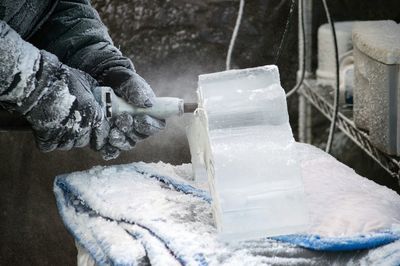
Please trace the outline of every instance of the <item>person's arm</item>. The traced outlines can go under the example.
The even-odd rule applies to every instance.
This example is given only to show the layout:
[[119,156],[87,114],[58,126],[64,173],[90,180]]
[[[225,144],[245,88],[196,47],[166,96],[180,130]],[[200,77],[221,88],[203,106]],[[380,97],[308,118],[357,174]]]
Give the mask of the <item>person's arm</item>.
[[109,133],[109,125],[104,116],[102,108],[96,101],[91,91],[97,86],[97,82],[86,73],[69,67],[61,63],[56,56],[45,51],[38,49],[21,38],[19,34],[3,21],[0,22],[0,104],[10,111],[17,112],[23,115],[33,127],[38,146],[42,151],[51,151],[55,149],[62,149],[67,150],[72,148],[86,146],[91,140],[95,149],[100,150],[104,145]]
[[147,82],[136,73],[131,60],[126,57],[114,46],[106,28],[95,9],[91,5],[89,0],[61,0],[56,7],[49,19],[35,35],[32,40],[37,46],[57,55],[62,62],[72,67],[80,69],[88,73],[100,83],[100,85],[112,87],[117,94],[136,106],[149,107],[152,105],[152,100],[155,96]]
[[18,33],[11,28],[6,22],[0,20],[0,105],[13,112],[17,112],[24,116],[32,126],[38,146],[42,151],[51,151],[57,149],[68,150],[74,147],[83,147],[90,143],[93,149],[101,151],[104,159],[112,159],[117,157],[121,150],[129,150],[133,148],[136,142],[156,132],[165,125],[161,122],[144,115],[132,117],[124,113],[107,122],[104,111],[93,95],[93,90],[99,85],[91,76],[84,72],[70,67],[60,62],[56,56],[44,50],[40,50],[31,44],[23,40]]

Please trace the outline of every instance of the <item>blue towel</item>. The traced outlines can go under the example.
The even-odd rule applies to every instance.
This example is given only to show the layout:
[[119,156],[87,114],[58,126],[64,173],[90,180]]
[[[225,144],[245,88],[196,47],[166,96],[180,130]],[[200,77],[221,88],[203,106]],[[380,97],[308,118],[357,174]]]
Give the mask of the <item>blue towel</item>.
[[275,264],[289,265],[302,264],[319,264],[328,263],[317,253],[313,255],[301,255],[303,250],[295,247],[298,246],[321,251],[345,251],[376,248],[370,251],[356,254],[351,258],[368,263],[383,262],[387,265],[398,265],[400,261],[400,234],[398,229],[388,228],[367,234],[342,237],[324,237],[308,234],[283,236],[229,244],[219,241],[212,220],[210,204],[211,199],[207,191],[194,187],[191,182],[176,173],[180,168],[186,169],[190,166],[174,167],[162,163],[156,164],[135,163],[126,165],[107,167],[97,167],[88,171],[59,176],[56,178],[54,188],[59,212],[66,227],[78,244],[84,248],[98,265],[136,265],[140,264],[163,265],[252,265]]

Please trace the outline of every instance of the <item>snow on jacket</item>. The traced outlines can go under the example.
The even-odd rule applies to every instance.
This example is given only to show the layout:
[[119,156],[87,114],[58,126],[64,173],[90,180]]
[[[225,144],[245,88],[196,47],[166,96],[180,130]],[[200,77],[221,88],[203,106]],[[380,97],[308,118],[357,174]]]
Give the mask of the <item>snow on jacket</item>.
[[[119,50],[114,46],[112,41],[105,26],[101,21],[97,12],[91,5],[89,0],[0,0],[0,20],[4,21],[19,34],[25,40],[31,43],[38,48],[45,50],[56,55],[61,62],[71,67],[79,69],[89,74],[94,78],[102,85],[106,86],[117,87],[129,78],[134,70],[132,62],[127,58],[123,56]],[[119,72],[118,78],[114,75],[108,76],[110,70]]]
[[[93,131],[98,129],[104,125],[98,105],[91,95],[91,90],[99,84],[105,86],[118,87],[135,74],[133,64],[114,46],[105,26],[101,21],[97,12],[90,4],[90,0],[0,0],[0,105],[11,111],[15,111],[25,116],[35,131],[39,148],[46,151],[57,149],[67,149],[84,146],[93,138]],[[85,71],[80,72],[73,68]]]

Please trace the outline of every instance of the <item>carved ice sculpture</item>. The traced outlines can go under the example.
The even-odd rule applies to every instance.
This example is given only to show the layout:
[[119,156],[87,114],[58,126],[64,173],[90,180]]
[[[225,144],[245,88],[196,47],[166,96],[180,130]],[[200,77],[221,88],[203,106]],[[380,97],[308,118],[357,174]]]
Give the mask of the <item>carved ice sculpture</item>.
[[270,236],[298,233],[305,229],[307,222],[307,213],[304,200],[304,191],[292,133],[289,122],[285,93],[280,84],[278,68],[272,65],[247,69],[226,71],[210,74],[200,75],[198,87],[199,105],[187,131],[196,181],[203,184],[207,180],[213,200],[212,204],[214,218],[220,237],[226,241],[244,240]]

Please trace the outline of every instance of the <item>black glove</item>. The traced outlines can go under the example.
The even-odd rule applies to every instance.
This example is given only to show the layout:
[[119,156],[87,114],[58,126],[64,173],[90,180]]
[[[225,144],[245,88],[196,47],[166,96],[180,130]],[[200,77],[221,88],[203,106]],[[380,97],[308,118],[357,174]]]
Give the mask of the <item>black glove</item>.
[[44,151],[51,151],[55,149],[70,149],[74,147],[81,147],[87,145],[92,138],[97,140],[98,148],[103,146],[108,133],[109,126],[104,117],[102,109],[95,100],[91,90],[98,83],[88,75],[78,70],[70,68],[60,63],[57,57],[45,51],[40,51],[35,47],[21,39],[19,35],[3,21],[0,21],[0,104],[9,110],[21,113],[31,124],[36,136],[39,148]]
[[122,150],[131,150],[138,141],[151,135],[164,127],[165,123],[145,115],[132,116],[124,113],[108,121],[104,115],[104,110],[96,100],[92,92],[99,85],[92,77],[81,71],[66,66],[60,63],[54,55],[42,51],[43,68],[41,70],[41,75],[36,75],[40,84],[44,81],[50,86],[47,91],[26,115],[27,120],[31,123],[34,130],[39,148],[44,151],[51,151],[55,149],[69,150],[74,147],[84,147],[91,141],[93,149],[102,151],[103,158],[107,160],[116,158]]
[[[119,154],[120,150],[127,150],[133,148],[137,142],[152,135],[165,128],[165,121],[156,119],[147,115],[140,115],[132,117],[128,114],[123,114],[113,120],[113,127],[110,132],[109,143],[103,150],[103,158],[107,159],[111,159]],[[117,95],[121,97],[133,105],[146,108],[153,106],[154,93],[149,84],[141,77],[130,68],[118,66],[115,66],[103,72],[100,82],[105,85],[112,87]]]
[[[141,107],[148,107],[152,106],[152,100],[155,96],[154,93],[148,83],[136,73],[132,63],[127,57],[123,56],[120,50],[114,46],[105,26],[101,21],[97,13],[90,4],[90,0],[82,1],[61,1],[56,5],[52,14],[31,39],[37,46],[53,53],[59,57],[61,61],[69,66],[79,69],[87,73],[97,80],[101,86],[107,86],[113,88],[116,94],[132,104]],[[131,147],[138,141],[156,132],[165,126],[165,121],[160,121],[146,116],[131,119],[138,122],[132,123],[132,131],[128,135],[135,135],[135,138],[128,137],[128,140],[121,146],[117,140],[124,139],[120,136],[128,134],[113,125],[109,141],[115,145],[107,145],[105,158],[111,158],[117,155],[121,149],[127,149]],[[130,120],[125,122],[128,125]]]
[[109,134],[108,142],[102,150],[103,158],[107,160],[116,158],[120,153],[121,150],[129,150],[133,148],[137,142],[154,134],[161,130],[165,127],[165,122],[151,117],[147,115],[142,115],[132,116],[127,113],[123,113],[116,117],[112,119],[112,128]]
[[42,90],[42,95],[25,115],[27,120],[30,122],[35,133],[38,146],[42,151],[51,151],[55,149],[68,150],[74,147],[85,147],[91,140],[93,149],[99,149],[103,147],[109,132],[110,126],[104,115],[103,110],[92,94],[92,90],[97,86],[97,82],[87,74],[81,71],[66,66],[60,63],[56,57],[46,52],[42,51],[42,68],[37,77],[38,83],[46,83],[47,87],[37,87],[36,90]]
[[[152,102],[155,97],[155,95],[149,84],[139,75],[135,71],[132,64],[128,58],[124,58],[125,63],[121,65],[116,64],[121,63],[123,56],[119,56],[113,60],[108,57],[107,63],[98,66],[98,70],[103,72],[99,75],[98,73],[96,76],[100,84],[111,87],[116,94],[135,106],[142,107],[151,107],[153,103]],[[93,51],[94,55],[97,51]]]
[[110,127],[109,123],[105,118],[103,110],[92,94],[92,90],[97,86],[97,82],[87,74],[81,71],[68,67],[60,62],[57,57],[45,51],[40,51],[35,47],[21,39],[21,37],[3,21],[0,22],[0,104],[9,110],[21,113],[31,124],[35,134],[39,148],[44,151],[51,151],[55,149],[68,149],[85,146],[91,141],[95,149],[99,150],[106,144]]

